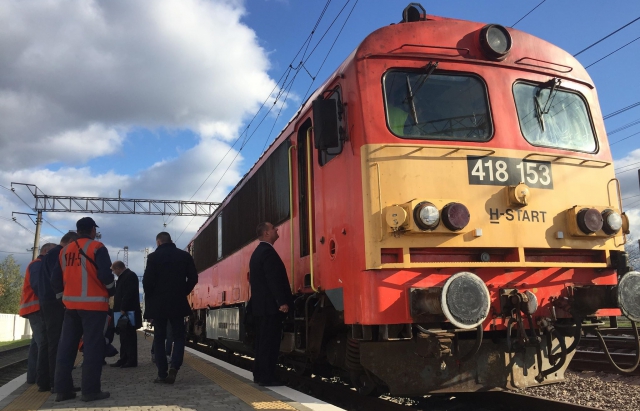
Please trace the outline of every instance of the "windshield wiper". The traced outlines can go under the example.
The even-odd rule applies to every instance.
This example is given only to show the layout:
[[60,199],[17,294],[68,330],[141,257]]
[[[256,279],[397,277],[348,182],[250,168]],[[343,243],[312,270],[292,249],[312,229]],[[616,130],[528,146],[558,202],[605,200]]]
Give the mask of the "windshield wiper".
[[[406,100],[408,101],[410,107],[412,120],[414,126],[418,125],[418,121],[416,109],[414,99],[414,93],[412,89],[410,78],[410,74],[406,74],[407,92],[407,96]],[[425,72],[420,79],[417,85],[416,92],[425,84],[430,75],[434,72],[438,65],[438,62],[429,62],[424,68]]]
[[[534,97],[534,106],[535,114],[542,131],[545,131],[544,119],[544,115],[549,113],[550,108],[554,98],[557,93],[557,89],[561,83],[561,79],[557,78],[553,78],[553,79],[541,84],[537,88],[536,93]],[[550,89],[547,99],[542,105],[540,102],[540,95],[542,90],[548,89],[549,87]]]

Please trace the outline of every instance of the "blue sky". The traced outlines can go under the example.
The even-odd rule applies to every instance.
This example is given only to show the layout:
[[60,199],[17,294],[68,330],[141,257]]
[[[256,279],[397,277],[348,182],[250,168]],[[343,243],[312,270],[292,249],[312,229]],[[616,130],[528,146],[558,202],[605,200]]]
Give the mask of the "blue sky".
[[[408,1],[384,0],[331,0],[310,43],[312,49],[334,19],[338,18],[304,67],[317,77],[314,83],[305,71],[300,71],[284,106],[279,103],[256,131],[255,126],[264,113],[263,109],[245,137],[252,136],[240,153],[233,144],[263,102],[274,103],[272,91],[323,11],[327,1],[245,0],[72,1],[64,0],[11,2],[0,0],[0,151],[0,186],[8,187],[15,181],[36,184],[48,194],[116,197],[121,188],[123,197],[220,201],[258,158],[266,144],[271,142],[295,112],[307,92],[320,85],[367,34],[380,27],[399,21]],[[423,2],[428,14],[511,26],[535,7],[539,6],[514,27],[542,38],[574,54],[640,16],[640,1],[551,0],[511,1],[450,0],[438,2]],[[142,275],[142,249],[154,246],[155,233],[167,229],[182,248],[205,219],[96,215],[97,220],[113,259],[124,245],[130,246],[130,267]],[[640,82],[635,69],[640,66],[640,39],[588,69],[598,89],[602,111],[605,115],[640,101]],[[10,220],[12,211],[29,212],[29,208],[10,192],[0,188],[0,259],[12,251],[21,264],[27,263],[34,235]],[[632,136],[611,146],[617,168],[640,161],[640,140],[640,124],[610,135],[613,142]],[[640,36],[640,20],[577,57],[585,67]],[[43,227],[42,240],[57,242],[62,232],[73,228],[78,215],[48,213]],[[636,172],[620,174],[631,215],[640,219],[633,196],[640,194]],[[610,132],[640,119],[640,105],[604,122]],[[329,50],[354,3],[355,7],[329,54]],[[32,231],[34,227],[24,216],[17,220]],[[21,197],[32,204],[28,191],[19,191]],[[201,190],[195,191],[220,162]]]

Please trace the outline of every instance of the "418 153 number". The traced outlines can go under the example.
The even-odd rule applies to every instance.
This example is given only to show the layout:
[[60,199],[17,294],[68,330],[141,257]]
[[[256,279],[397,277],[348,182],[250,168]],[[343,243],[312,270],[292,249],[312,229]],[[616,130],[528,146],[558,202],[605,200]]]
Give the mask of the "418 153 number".
[[552,168],[550,162],[524,160],[522,159],[502,157],[484,157],[468,156],[467,160],[469,184],[476,185],[498,185],[502,186],[511,185],[516,185],[521,182],[526,184],[530,187],[549,189],[553,189]]

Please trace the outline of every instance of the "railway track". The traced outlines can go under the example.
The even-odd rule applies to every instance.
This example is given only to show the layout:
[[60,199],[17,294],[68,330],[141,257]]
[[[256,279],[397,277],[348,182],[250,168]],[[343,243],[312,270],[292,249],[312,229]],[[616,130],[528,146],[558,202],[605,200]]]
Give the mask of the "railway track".
[[[506,391],[489,391],[485,392],[432,395],[416,398],[392,397],[383,395],[379,397],[365,396],[359,394],[352,388],[336,379],[301,376],[291,369],[280,368],[279,379],[288,382],[287,386],[326,402],[350,411],[401,411],[421,410],[438,411],[529,411],[533,409],[542,409],[546,411],[579,411],[602,410],[598,408],[584,406]],[[244,369],[251,370],[253,362],[252,358],[236,354],[198,343],[187,341],[187,346],[201,352]]]
[[[569,366],[571,370],[580,371],[600,371],[614,373],[618,372],[609,362],[604,352],[601,347],[599,339],[594,336],[587,336],[581,338],[580,344]],[[622,328],[615,330],[608,330],[603,336],[612,358],[619,366],[624,368],[632,366],[635,362],[635,356],[636,344],[631,329]],[[640,367],[632,374],[635,375],[640,375]]]
[[7,350],[0,351],[0,386],[4,385],[15,378],[21,375],[27,371],[27,359],[29,350],[29,346],[19,347]]

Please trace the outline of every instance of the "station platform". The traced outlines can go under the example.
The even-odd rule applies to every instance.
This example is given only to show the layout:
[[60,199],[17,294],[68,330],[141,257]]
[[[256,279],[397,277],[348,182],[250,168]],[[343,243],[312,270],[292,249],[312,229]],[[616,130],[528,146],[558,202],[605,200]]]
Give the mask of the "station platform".
[[[92,402],[81,402],[79,392],[76,399],[60,402],[54,402],[55,396],[49,392],[39,393],[36,385],[26,384],[26,373],[1,387],[0,388],[0,411],[51,410],[123,410],[146,411],[209,410],[264,410],[337,411],[341,409],[287,387],[262,387],[252,382],[252,376],[250,372],[234,366],[189,348],[186,349],[184,362],[173,385],[152,383],[157,375],[157,369],[150,356],[152,337],[145,338],[144,333],[138,332],[139,367],[122,369],[104,366],[102,376],[102,390],[110,392],[110,398]],[[74,385],[80,386],[81,376],[81,366],[73,371]],[[107,360],[108,364],[117,361],[117,356]],[[119,347],[119,340],[117,336],[113,346]]]

